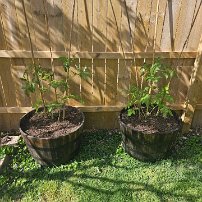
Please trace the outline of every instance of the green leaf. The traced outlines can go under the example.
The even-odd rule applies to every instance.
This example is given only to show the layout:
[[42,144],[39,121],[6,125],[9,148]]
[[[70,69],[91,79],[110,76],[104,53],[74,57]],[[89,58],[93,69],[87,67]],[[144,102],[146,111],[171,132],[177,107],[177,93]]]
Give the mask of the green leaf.
[[67,58],[69,57],[61,56],[63,57],[59,57],[59,60],[62,62],[63,66],[65,72],[67,72],[71,65],[72,61],[72,59]]
[[74,72],[73,71],[74,74],[80,76],[80,78],[84,79],[84,80],[88,79],[89,76],[90,78],[90,73],[87,68],[88,67],[80,67],[76,65],[75,65],[77,72],[78,73]]
[[42,104],[43,103],[41,99],[40,99],[36,101],[32,107],[36,110],[37,113]]
[[127,115],[130,116],[135,115],[135,110],[133,108],[129,108],[127,111]]
[[148,94],[144,95],[140,100],[141,103],[148,103],[148,101],[149,101],[151,96]]
[[29,93],[34,93],[36,89],[35,87],[35,83],[31,82],[27,80],[26,82],[25,80],[24,86],[23,84],[22,89],[26,92],[24,93],[28,96],[31,94]]
[[55,89],[59,88],[62,92],[65,92],[69,87],[68,83],[64,80],[62,79],[60,80],[52,80],[49,85],[53,88]]
[[46,107],[49,113],[50,113],[54,110],[62,107],[63,105],[63,103],[56,102],[52,102],[48,104],[47,103]]
[[23,81],[27,81],[27,79],[23,77],[21,77],[20,80]]
[[47,88],[43,86],[42,86],[40,90],[41,90],[42,93],[44,93],[48,91],[48,88]]

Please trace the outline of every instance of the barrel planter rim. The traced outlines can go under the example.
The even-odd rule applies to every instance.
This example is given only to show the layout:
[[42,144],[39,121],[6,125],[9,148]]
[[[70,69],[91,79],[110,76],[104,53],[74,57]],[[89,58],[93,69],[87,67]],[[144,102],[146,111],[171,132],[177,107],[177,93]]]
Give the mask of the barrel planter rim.
[[131,130],[136,131],[139,133],[141,133],[145,135],[165,135],[163,134],[168,135],[170,133],[174,133],[180,131],[182,128],[182,120],[180,116],[173,110],[171,110],[176,120],[177,120],[180,127],[175,129],[176,130],[173,130],[170,132],[165,131],[161,132],[157,132],[147,133],[143,131],[140,131],[134,128],[133,126],[129,125],[128,125],[122,121],[122,117],[121,117],[123,113],[124,112],[128,110],[125,108],[123,108],[120,112],[118,118],[119,123],[123,125]]
[[[20,120],[19,129],[21,134],[30,138],[31,139],[41,139],[43,140],[58,139],[62,138],[67,135],[70,135],[81,128],[84,124],[85,118],[84,114],[79,108],[69,105],[67,105],[76,109],[81,113],[82,117],[82,122],[75,128],[76,129],[70,132],[71,133],[66,133],[63,135],[55,137],[37,137],[30,135],[22,129],[23,127],[22,128],[22,123],[28,118],[29,118],[28,116],[32,114],[35,114],[36,110],[37,109],[34,109],[30,111],[21,117]],[[42,111],[43,109],[43,107],[40,107],[38,111]]]
[[[72,130],[69,132],[67,132],[55,137],[55,136],[42,137],[38,136],[33,136],[24,131],[25,130],[25,126],[30,118],[35,112],[36,114],[36,110],[32,110],[23,116],[20,121],[20,132],[31,155],[36,162],[43,166],[58,166],[64,164],[65,164],[76,155],[79,151],[81,142],[83,126],[84,125],[85,117],[83,113],[77,108],[72,106],[68,106],[74,108],[81,114],[82,114],[82,119],[81,123]],[[44,110],[42,106],[39,110],[40,111]]]

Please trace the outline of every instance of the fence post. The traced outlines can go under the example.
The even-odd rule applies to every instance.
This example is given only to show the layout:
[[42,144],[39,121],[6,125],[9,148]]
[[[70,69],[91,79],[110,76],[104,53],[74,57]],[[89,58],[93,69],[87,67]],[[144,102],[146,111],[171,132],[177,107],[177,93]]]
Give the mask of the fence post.
[[187,133],[191,127],[192,121],[197,103],[201,95],[202,81],[202,34],[199,43],[198,50],[191,76],[190,83],[187,95],[186,102],[186,107],[183,116],[182,116],[184,124],[183,127],[183,133]]

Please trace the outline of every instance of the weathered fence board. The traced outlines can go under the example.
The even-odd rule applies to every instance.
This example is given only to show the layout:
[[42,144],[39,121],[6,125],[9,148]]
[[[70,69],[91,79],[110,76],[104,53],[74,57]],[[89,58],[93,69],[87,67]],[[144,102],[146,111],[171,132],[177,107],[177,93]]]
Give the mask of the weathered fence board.
[[201,37],[198,49],[198,54],[195,61],[194,66],[191,77],[189,89],[187,95],[186,110],[184,114],[184,131],[188,131],[191,125],[194,114],[196,107],[196,106],[200,99],[201,101],[202,99],[201,93],[202,83],[202,34]]
[[[91,76],[86,81],[82,81],[79,77],[70,72],[70,91],[80,95],[85,101],[83,105],[87,109],[88,113],[97,112],[102,120],[114,117],[111,113],[117,111],[128,102],[128,90],[131,85],[142,85],[138,70],[144,62],[152,62],[153,57],[162,57],[169,66],[175,68],[177,73],[171,84],[171,90],[175,100],[174,106],[184,110],[185,102],[193,88],[190,83],[191,73],[196,67],[195,60],[202,30],[201,22],[202,18],[201,0],[182,0],[176,1],[160,0],[44,0],[40,1],[30,0],[0,0],[0,118],[0,129],[8,129],[17,127],[18,121],[21,114],[26,112],[36,99],[35,94],[29,99],[23,92],[21,79],[25,66],[31,64],[32,53],[29,36],[30,34],[35,62],[40,64],[45,68],[54,70],[57,78],[63,78],[62,64],[56,59],[61,56],[75,57],[75,64],[82,68],[86,66]],[[197,95],[195,106],[200,108],[202,101],[201,97]],[[70,100],[70,104],[82,105],[75,100]],[[53,94],[47,94],[45,99],[53,99]],[[106,110],[111,111],[109,117],[104,114]],[[28,28],[26,22],[23,7],[24,3]],[[202,82],[199,78],[197,86],[201,86]],[[102,122],[96,121],[100,128]],[[117,124],[112,121],[110,127]],[[194,117],[192,113],[190,120]],[[87,119],[91,119],[89,114]]]

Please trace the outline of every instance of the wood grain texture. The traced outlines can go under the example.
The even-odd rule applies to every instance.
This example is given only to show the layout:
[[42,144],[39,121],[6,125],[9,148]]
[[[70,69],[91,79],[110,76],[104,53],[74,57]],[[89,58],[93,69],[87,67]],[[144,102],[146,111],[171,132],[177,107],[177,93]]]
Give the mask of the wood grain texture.
[[[120,52],[120,44],[119,37],[121,17],[121,7],[119,1],[113,0],[110,0],[107,8],[108,9],[107,16],[107,36],[106,51],[113,51]],[[113,12],[114,9],[114,14]],[[116,25],[117,22],[117,27]],[[117,28],[118,25],[118,30]],[[111,4],[110,2],[111,1]]]
[[[86,112],[117,112],[124,108],[126,106],[122,104],[123,105],[113,105],[109,106],[103,105],[86,106],[76,105],[73,107],[78,107],[81,111]],[[24,114],[32,110],[34,108],[30,107],[0,107],[0,114],[8,114],[6,113],[15,114]],[[174,104],[168,105],[174,110],[181,110],[185,109],[186,106],[182,103],[178,103],[180,104]],[[202,109],[202,104],[197,104],[196,108],[198,109]]]
[[3,24],[1,12],[0,14],[0,50],[5,50],[6,48],[6,37],[5,39],[6,35],[5,37],[5,32]]
[[[104,52],[101,48],[101,52],[71,52],[70,56],[73,57],[77,58],[90,59],[124,59],[123,54],[120,52]],[[13,50],[0,50],[0,58],[31,58],[31,51]],[[155,57],[168,58],[177,58],[179,57],[181,52],[161,52],[157,51],[159,52],[155,52]],[[135,56],[137,59],[146,58],[152,58],[153,56],[153,52],[135,52]],[[50,51],[34,51],[34,54],[36,58],[50,58]],[[188,51],[181,53],[181,58],[188,58],[186,59],[196,58],[197,52],[195,51],[190,52]],[[64,56],[68,53],[64,51],[52,51],[52,57],[55,58],[59,58],[60,56]],[[133,59],[133,53],[131,52],[125,52],[125,59]]]
[[[44,68],[51,69],[51,52],[52,54],[52,60],[57,78],[64,78],[64,73],[62,70],[61,64],[57,59],[61,56],[67,56],[70,50],[70,56],[75,58],[75,65],[80,66],[86,66],[91,76],[85,81],[81,81],[81,79],[72,72],[70,72],[70,92],[78,95],[84,98],[84,106],[108,106],[106,107],[124,105],[127,103],[127,90],[132,84],[137,85],[135,73],[135,69],[140,67],[145,62],[152,62],[153,52],[155,52],[154,56],[164,58],[164,61],[176,70],[178,77],[174,78],[171,84],[171,90],[175,100],[175,105],[184,104],[191,91],[195,95],[196,91],[190,82],[191,77],[191,73],[195,71],[194,61],[197,56],[197,50],[202,30],[201,22],[202,16],[202,8],[199,7],[201,2],[200,0],[181,0],[175,1],[159,0],[75,0],[75,8],[74,6],[74,0],[43,0],[39,1],[31,0],[24,0],[25,8],[36,62],[41,64]],[[23,5],[21,0],[0,0],[0,80],[1,84],[0,93],[0,103],[1,107],[30,107],[36,100],[35,94],[29,99],[24,95],[20,78],[26,66],[30,64],[32,55],[31,53],[28,33],[23,10]],[[13,114],[9,114],[4,113],[0,115],[1,128],[7,128],[17,126],[17,120],[20,113]],[[179,61],[177,61],[187,36],[190,34],[187,43]],[[199,92],[201,85],[200,74],[196,76],[199,84],[195,85]],[[46,99],[49,100],[55,98],[52,92],[46,95]],[[190,29],[199,8],[198,16],[190,33]],[[74,105],[79,105],[80,103],[74,99],[69,102]],[[198,94],[196,104],[202,102],[202,98]],[[136,66],[132,63],[134,56],[133,49],[135,50]],[[129,20],[131,28],[131,34],[128,21]],[[140,78],[138,78],[138,84],[140,84]],[[102,119],[103,117],[107,117],[102,113]],[[190,122],[193,117],[193,113],[190,120]],[[126,61],[123,60],[125,55]],[[121,43],[123,47],[122,52]]]
[[134,32],[134,36],[135,50],[138,51],[145,51],[146,45],[147,47],[148,42],[151,42],[151,40],[148,35],[148,31],[150,24],[150,15],[152,7],[153,1],[151,0],[139,0],[137,4],[136,12],[135,27]]
[[106,101],[106,105],[115,105],[117,102],[117,89],[117,81],[118,65],[118,60],[107,60],[106,63],[106,96],[105,94]]
[[94,100],[93,95],[93,91],[92,87],[93,83],[92,76],[92,60],[82,59],[81,58],[80,64],[80,68],[85,69],[88,73],[89,74],[87,78],[83,79],[81,79],[81,97],[84,102],[84,105],[91,105],[95,104],[93,102]]
[[[191,3],[188,7],[187,5],[191,1],[184,0],[183,2],[182,0],[181,7],[179,13],[178,19],[174,35],[174,46],[175,50],[179,50],[180,51],[182,49],[184,42],[185,41],[189,31],[194,10],[194,3],[196,2],[191,2]],[[185,26],[181,22],[186,19],[186,21],[189,26],[189,27]]]
[[[22,47],[20,34],[19,31],[18,21],[17,19],[15,7],[15,1],[11,0],[5,1],[0,0],[2,23],[3,23],[4,31],[6,36],[7,46],[8,49],[14,49],[18,50]],[[11,14],[12,12],[12,16]]]
[[160,44],[161,50],[162,50],[171,51],[169,50],[175,51],[174,42],[175,44],[175,34],[178,24],[179,17],[181,9],[181,6],[182,0],[178,0],[180,1],[168,1],[166,9],[164,24],[161,40],[161,46]]
[[194,66],[191,77],[190,82],[190,83],[186,99],[186,109],[184,114],[183,115],[185,125],[184,126],[183,132],[188,132],[191,125],[194,114],[196,107],[197,103],[202,99],[201,93],[202,83],[202,34],[201,37],[198,49],[198,54],[195,61]]
[[[20,1],[15,0],[14,2],[16,13],[16,19],[17,25],[19,32],[21,45],[20,49],[23,50],[30,50],[29,38],[28,37],[26,24],[24,15],[22,2]],[[30,9],[29,8],[29,2],[26,0],[24,2],[27,13],[29,13]],[[34,36],[32,25],[30,21],[30,17],[28,17],[29,22],[31,30],[32,35],[31,33],[32,39]]]
[[[30,0],[30,12],[28,12],[28,20],[30,17],[30,21],[33,20],[33,24],[34,28],[36,42],[35,45],[37,50],[49,50],[50,46],[49,45],[49,38],[47,34],[45,18],[45,12],[44,8],[43,1],[40,1]],[[32,28],[32,26],[30,25],[28,26]]]

